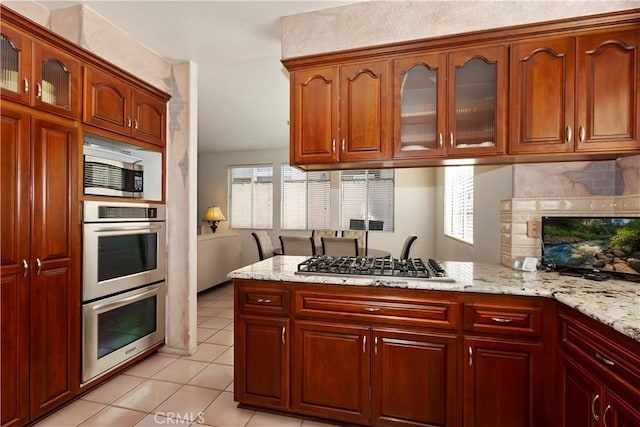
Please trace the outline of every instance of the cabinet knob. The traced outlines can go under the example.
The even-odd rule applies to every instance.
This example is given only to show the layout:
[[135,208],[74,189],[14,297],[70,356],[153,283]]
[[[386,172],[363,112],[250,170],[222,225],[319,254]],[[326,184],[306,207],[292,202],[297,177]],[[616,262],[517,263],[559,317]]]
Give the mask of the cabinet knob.
[[365,353],[366,353],[366,346],[367,336],[365,335],[363,336],[362,347],[362,352]]
[[286,328],[287,327],[283,326],[281,332],[281,336],[282,344],[285,344],[285,340]]
[[128,116],[127,121],[127,127],[129,127],[130,129],[131,125],[131,120]]
[[24,94],[29,93],[29,83],[27,79],[28,78],[24,78],[23,80],[24,86]]
[[453,148],[454,146],[454,136],[453,132],[450,132],[450,147]]
[[136,131],[139,130],[139,124],[137,120],[134,120],[134,128]]
[[469,364],[469,366],[472,366],[473,360],[473,349],[470,345],[468,348]]
[[580,126],[579,129],[579,140],[580,142],[584,142],[586,134],[585,129],[583,126]]
[[566,129],[566,142],[569,143],[571,142],[572,138],[572,128],[569,126],[567,126]]
[[341,145],[343,147],[341,148],[343,153],[345,153],[346,147],[345,140],[343,137]]
[[23,277],[26,277],[28,273],[29,266],[27,261],[24,259],[22,260],[23,270]]
[[42,87],[40,83],[36,83],[36,96],[37,98],[41,98],[42,96]]
[[336,141],[334,138],[332,141],[332,153],[335,153],[336,151]]
[[42,264],[40,259],[38,258],[36,258],[36,266],[37,268],[36,275],[40,275],[42,267]]
[[442,148],[443,146],[443,135],[441,131],[439,134],[439,147]]

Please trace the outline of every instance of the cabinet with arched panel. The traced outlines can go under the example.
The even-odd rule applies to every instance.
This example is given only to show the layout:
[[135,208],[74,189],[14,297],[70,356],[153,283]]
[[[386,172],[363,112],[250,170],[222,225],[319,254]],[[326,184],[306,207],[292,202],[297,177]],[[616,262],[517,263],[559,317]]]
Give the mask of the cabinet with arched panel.
[[640,147],[640,96],[639,51],[640,31],[635,29],[626,31],[610,31],[574,37],[561,37],[514,43],[511,49],[510,153],[515,154],[618,151],[637,151]]
[[293,71],[291,75],[291,115],[292,119],[291,134],[292,155],[291,161],[292,165],[345,162],[354,162],[389,159],[391,150],[390,111],[388,96],[390,90],[389,73],[389,61],[381,60],[367,63],[351,63],[336,67],[320,67]]
[[80,97],[78,86],[80,66],[78,60],[52,45],[43,43],[6,23],[3,23],[0,41],[2,48],[0,83],[2,97],[38,108],[59,115],[74,118],[79,117]]
[[446,157],[450,156],[465,157],[501,154],[505,152],[507,58],[505,46],[497,46],[448,52],[437,52],[394,59],[394,159]]

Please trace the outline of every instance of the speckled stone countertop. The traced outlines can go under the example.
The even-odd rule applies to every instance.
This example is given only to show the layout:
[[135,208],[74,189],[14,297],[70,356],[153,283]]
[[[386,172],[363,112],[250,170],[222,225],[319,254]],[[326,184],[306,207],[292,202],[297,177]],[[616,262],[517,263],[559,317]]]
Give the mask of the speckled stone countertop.
[[298,264],[307,258],[297,256],[278,256],[235,270],[229,274],[229,278],[310,283],[318,283],[360,286],[382,286],[415,289],[485,293],[549,297],[557,300],[599,321],[640,342],[640,283],[611,279],[599,282],[578,277],[562,276],[555,272],[521,272],[499,265],[464,262],[441,262],[449,276],[455,279],[455,283],[434,281],[404,280],[400,278],[382,280],[373,278],[299,275],[295,274]]

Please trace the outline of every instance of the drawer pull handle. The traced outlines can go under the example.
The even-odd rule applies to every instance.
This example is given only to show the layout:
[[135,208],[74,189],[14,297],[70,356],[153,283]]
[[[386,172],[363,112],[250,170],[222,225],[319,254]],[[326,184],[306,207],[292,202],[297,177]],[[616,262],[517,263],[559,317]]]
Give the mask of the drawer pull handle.
[[591,410],[592,416],[595,421],[599,421],[599,417],[595,412],[595,404],[598,399],[599,401],[599,394],[596,394],[593,398],[591,404]]
[[270,304],[272,302],[271,299],[260,298],[256,301],[259,303]]
[[286,330],[285,326],[283,326],[281,332],[282,345],[286,343],[285,338]]
[[369,312],[375,312],[379,311],[380,308],[378,307],[363,307],[363,310]]
[[513,319],[507,318],[495,317],[491,317],[491,320],[498,323],[509,323],[513,322]]
[[611,409],[611,405],[607,405],[602,416],[603,423],[604,427],[608,427],[607,420],[606,422],[606,418],[608,411]]
[[23,277],[27,277],[29,269],[29,267],[28,262],[24,259],[22,260],[23,268]]
[[595,357],[601,361],[605,364],[609,366],[614,366],[615,364],[613,361],[604,356],[597,352],[595,353]]
[[378,337],[375,337],[374,340],[374,354],[377,355],[378,351]]
[[27,79],[28,78],[24,78],[23,80],[24,84],[24,94],[29,93],[29,83]]
[[473,349],[470,345],[468,348],[469,364],[469,366],[472,366],[473,362]]
[[363,337],[362,348],[362,352],[365,353],[366,353],[366,345],[367,337],[365,334]]

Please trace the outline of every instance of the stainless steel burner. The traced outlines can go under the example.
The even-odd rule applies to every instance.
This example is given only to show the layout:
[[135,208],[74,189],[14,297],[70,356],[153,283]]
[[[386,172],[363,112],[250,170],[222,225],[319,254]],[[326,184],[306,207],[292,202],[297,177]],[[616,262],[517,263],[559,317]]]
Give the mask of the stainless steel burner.
[[305,275],[336,276],[341,276],[375,278],[397,278],[418,280],[455,282],[455,280],[448,277],[444,269],[437,261],[430,259],[426,262],[419,258],[401,259],[387,257],[378,258],[337,256],[313,256],[298,265],[296,274]]

